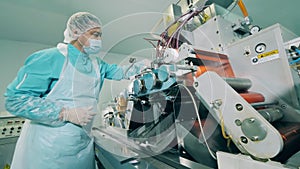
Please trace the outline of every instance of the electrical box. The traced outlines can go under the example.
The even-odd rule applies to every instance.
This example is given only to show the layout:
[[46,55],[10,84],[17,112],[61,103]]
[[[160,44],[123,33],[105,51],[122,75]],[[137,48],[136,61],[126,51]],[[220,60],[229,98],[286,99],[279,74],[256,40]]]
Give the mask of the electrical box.
[[4,138],[17,137],[19,136],[22,128],[25,121],[25,119],[23,118],[14,116],[6,112],[1,112],[0,115],[0,139]]

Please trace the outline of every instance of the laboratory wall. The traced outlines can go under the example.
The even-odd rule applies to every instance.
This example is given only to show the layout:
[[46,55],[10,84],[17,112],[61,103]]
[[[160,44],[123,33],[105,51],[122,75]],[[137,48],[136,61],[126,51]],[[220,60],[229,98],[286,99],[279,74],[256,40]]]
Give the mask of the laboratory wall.
[[[293,32],[298,35],[300,35],[300,24],[298,21],[297,23],[298,17],[297,13],[300,3],[300,1],[296,0],[283,1],[281,0],[265,0],[261,1],[255,0],[243,0],[244,3],[247,9],[249,15],[252,20],[252,24],[260,26],[263,29],[268,27],[274,24],[279,23]],[[236,6],[232,11],[234,13],[238,14],[242,17],[242,13],[240,9]]]

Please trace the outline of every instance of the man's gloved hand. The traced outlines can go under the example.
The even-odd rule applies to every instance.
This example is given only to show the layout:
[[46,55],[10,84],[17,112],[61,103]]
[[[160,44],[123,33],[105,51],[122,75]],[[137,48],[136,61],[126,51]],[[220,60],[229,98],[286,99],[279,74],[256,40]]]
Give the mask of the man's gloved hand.
[[95,112],[92,112],[92,107],[80,107],[82,108],[77,108],[65,109],[64,107],[60,113],[60,119],[64,121],[68,121],[75,124],[82,126],[84,126],[88,124],[93,118],[96,114]]

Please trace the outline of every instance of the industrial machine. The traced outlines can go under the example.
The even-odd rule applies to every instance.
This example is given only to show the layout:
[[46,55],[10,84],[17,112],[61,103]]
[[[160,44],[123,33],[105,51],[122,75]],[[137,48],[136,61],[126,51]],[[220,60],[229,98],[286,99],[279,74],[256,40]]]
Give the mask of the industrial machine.
[[[133,78],[131,82],[103,111],[104,126],[93,128],[96,146],[96,155],[105,168],[217,168],[222,169],[255,168],[259,169],[266,168],[276,169],[298,167],[285,164],[289,158],[300,150],[300,136],[299,77],[300,51],[298,47],[300,42],[297,36],[279,24],[274,25],[261,30],[259,26],[253,25],[241,0],[221,5],[207,1],[198,1],[188,8],[187,12],[180,15],[173,13],[173,20],[157,40],[155,46],[156,58],[152,60],[151,65]],[[237,3],[242,10],[243,17],[231,13],[228,7]],[[172,11],[184,11],[181,6],[172,4]]]
[[0,139],[0,168],[3,169],[9,168],[9,167],[11,163],[16,143],[22,129],[25,119],[11,115],[11,114],[5,111],[4,112],[0,112],[0,132],[1,130]]

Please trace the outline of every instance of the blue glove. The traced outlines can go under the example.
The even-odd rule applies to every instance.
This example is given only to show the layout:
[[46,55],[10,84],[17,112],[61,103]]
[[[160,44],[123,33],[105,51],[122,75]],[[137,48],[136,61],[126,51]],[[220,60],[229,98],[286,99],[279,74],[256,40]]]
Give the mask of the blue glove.
[[143,60],[137,62],[133,62],[131,65],[127,65],[123,67],[122,67],[124,71],[124,75],[126,79],[130,79],[130,77],[134,76],[141,73],[141,72],[147,68],[151,68],[151,61],[147,59],[143,59]]

